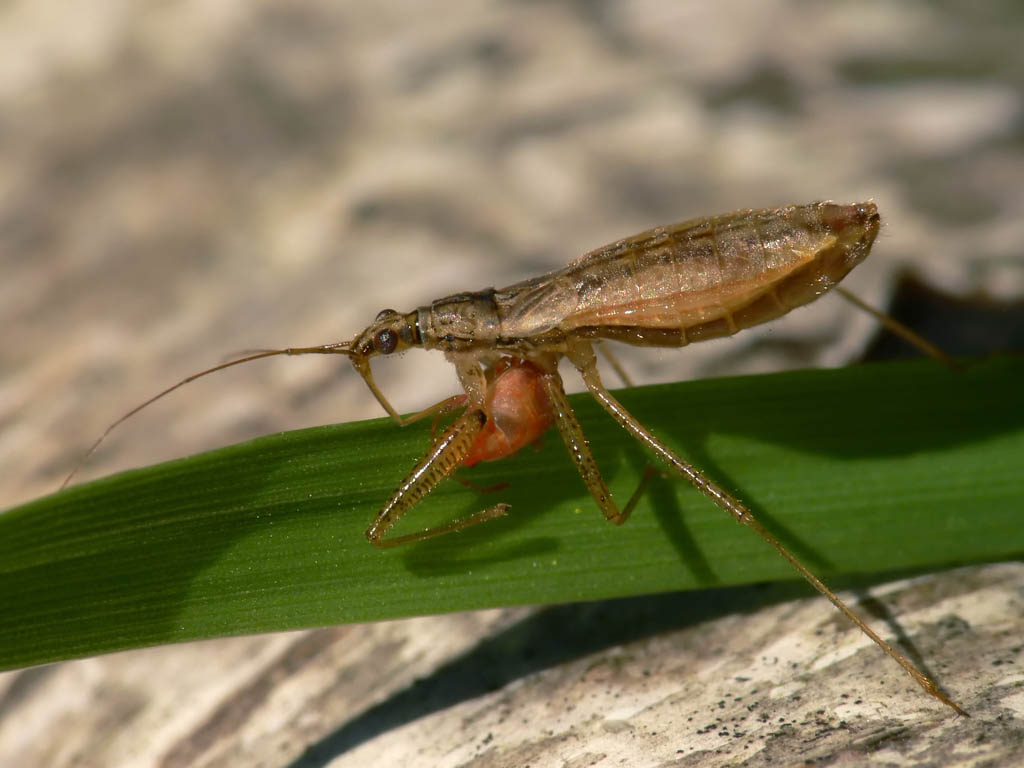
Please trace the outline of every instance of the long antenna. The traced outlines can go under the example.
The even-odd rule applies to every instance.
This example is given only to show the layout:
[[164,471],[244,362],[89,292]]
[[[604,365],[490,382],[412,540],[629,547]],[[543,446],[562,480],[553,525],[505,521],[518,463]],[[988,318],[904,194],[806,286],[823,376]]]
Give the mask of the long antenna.
[[264,350],[236,359],[225,362],[191,375],[172,385],[133,408],[109,425],[77,462],[60,486],[60,490],[63,490],[113,430],[140,411],[181,387],[204,376],[241,364],[264,358],[283,355],[324,354],[341,354],[350,357],[358,356],[348,348],[351,342],[339,342],[320,346],[287,348],[272,350]]

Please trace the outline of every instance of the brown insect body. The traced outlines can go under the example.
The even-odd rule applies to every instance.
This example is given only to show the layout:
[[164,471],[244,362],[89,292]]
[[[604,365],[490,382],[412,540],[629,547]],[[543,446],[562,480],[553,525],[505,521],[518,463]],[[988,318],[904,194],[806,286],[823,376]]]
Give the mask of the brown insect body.
[[820,203],[712,217],[654,229],[594,251],[538,281],[526,281],[497,292],[495,299],[503,337],[512,343],[546,337],[554,331],[566,338],[575,334],[647,346],[676,346],[727,335],[777,317],[822,295],[866,256],[878,230],[879,216],[873,203],[852,206]]
[[415,310],[420,345],[449,352],[527,353],[561,347],[570,337],[605,338],[641,346],[677,346],[727,335],[778,317],[821,296],[867,256],[879,227],[879,216],[873,202],[846,206],[827,202],[749,211],[689,221],[670,227],[660,227],[590,252],[563,269],[503,288],[445,297]]
[[[819,591],[909,673],[925,691],[961,714],[965,712],[909,661],[883,640],[759,523],[747,506],[704,476],[635,419],[602,384],[596,365],[594,342],[605,339],[643,346],[678,346],[726,335],[774,319],[825,294],[867,256],[881,224],[873,202],[845,205],[823,202],[772,209],[744,211],[657,228],[590,252],[564,268],[505,288],[452,295],[407,313],[385,310],[351,342],[264,351],[192,375],[120,417],[94,444],[86,458],[114,427],[157,399],[199,377],[233,365],[275,355],[345,354],[385,410],[399,424],[458,409],[463,409],[396,488],[365,534],[377,547],[391,547],[455,532],[508,513],[508,505],[500,504],[442,526],[409,535],[385,538],[394,523],[459,466],[505,457],[538,438],[553,422],[595,502],[609,521],[620,525],[628,519],[652,471],[648,472],[628,503],[620,511],[604,482],[565,393],[557,365],[562,356],[569,359],[598,403],[627,431],[733,518],[753,529]],[[454,365],[465,393],[408,417],[401,417],[375,384],[369,364],[372,357],[397,353],[413,347],[441,350]],[[943,357],[913,332],[889,319],[886,323],[934,356]]]

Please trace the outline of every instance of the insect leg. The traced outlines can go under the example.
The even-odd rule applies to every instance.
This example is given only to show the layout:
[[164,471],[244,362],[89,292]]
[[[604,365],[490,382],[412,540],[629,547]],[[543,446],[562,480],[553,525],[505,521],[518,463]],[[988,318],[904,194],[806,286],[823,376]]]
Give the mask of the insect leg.
[[836,286],[834,290],[854,305],[872,315],[894,334],[900,337],[949,369],[955,372],[962,372],[962,367],[951,358],[941,349],[904,324],[900,322],[890,315],[875,308],[863,301],[858,297],[841,286]]
[[590,392],[613,418],[639,441],[647,446],[700,491],[740,522],[754,530],[786,560],[819,592],[823,595],[903,668],[926,692],[953,709],[959,716],[967,714],[962,708],[945,695],[933,681],[877,634],[761,524],[744,504],[709,479],[695,467],[678,456],[640,423],[609,393],[600,380],[592,344],[579,340],[568,351],[569,358],[580,371]]
[[472,526],[504,515],[510,507],[506,504],[498,504],[468,517],[416,533],[389,539],[382,538],[402,515],[418,503],[435,487],[454,472],[468,454],[477,436],[486,422],[486,416],[482,410],[471,410],[461,415],[441,436],[396,489],[366,532],[366,536],[370,543],[380,548],[387,548],[425,540],[448,533],[463,530]]
[[392,419],[400,426],[406,426],[417,417],[408,418],[404,417],[397,412],[377,386],[373,377],[369,361],[363,358],[353,357],[351,360],[354,368],[363,379],[370,391]]
[[633,387],[635,385],[618,358],[618,357],[612,350],[609,344],[599,339],[596,344],[597,350],[604,355],[607,360],[626,387]]
[[654,473],[649,469],[624,509],[620,512],[606,485],[593,457],[587,440],[566,396],[560,377],[556,370],[544,375],[541,380],[553,414],[555,423],[580,474],[606,519],[618,525],[626,522]]
[[436,431],[439,419],[446,414],[465,406],[466,404],[466,399],[464,395],[452,396],[422,410],[404,417],[404,423],[407,425],[428,417],[434,416],[434,423],[432,429],[432,438],[436,435]]
[[453,396],[429,408],[414,415],[412,420],[417,420],[428,415],[433,415],[433,420],[431,428],[431,437],[432,441],[436,440],[437,430],[440,423],[441,417],[450,412],[466,406],[466,397],[462,395],[460,396]]

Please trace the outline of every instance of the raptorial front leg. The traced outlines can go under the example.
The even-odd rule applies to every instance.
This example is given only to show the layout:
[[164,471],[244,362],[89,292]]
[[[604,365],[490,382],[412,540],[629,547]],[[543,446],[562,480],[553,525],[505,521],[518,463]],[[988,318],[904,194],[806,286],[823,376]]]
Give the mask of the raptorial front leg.
[[388,539],[383,538],[401,516],[418,503],[443,480],[451,475],[464,461],[486,421],[486,417],[482,410],[471,410],[460,416],[441,436],[396,489],[366,532],[366,538],[376,547],[387,548],[425,540],[449,533],[463,530],[472,526],[504,515],[510,507],[506,504],[497,504],[471,516],[416,533]]
[[433,422],[431,428],[431,440],[433,444],[437,439],[437,432],[440,421],[443,416],[453,411],[466,407],[467,399],[465,395],[457,395],[450,397],[424,409],[404,417],[401,426],[406,426],[428,417],[433,417]]
[[441,401],[432,406],[407,416],[399,414],[380,390],[376,384],[368,361],[360,359],[353,359],[352,364],[371,392],[390,417],[400,426],[406,426],[428,416],[442,414],[455,409],[465,402],[465,396],[454,396]]
[[555,423],[571,457],[586,485],[605,517],[610,521],[618,525],[625,523],[635,507],[653,474],[648,471],[624,509],[620,512],[597,466],[584,433],[569,403],[560,377],[557,370],[543,375],[542,381]]
[[615,420],[638,440],[647,446],[700,491],[740,522],[754,530],[799,572],[801,576],[826,598],[904,669],[925,691],[961,715],[967,715],[962,708],[943,693],[935,683],[876,633],[759,522],[748,507],[712,481],[695,467],[676,454],[632,416],[606,389],[600,379],[592,346],[583,340],[569,350],[569,358],[579,370],[589,391]]

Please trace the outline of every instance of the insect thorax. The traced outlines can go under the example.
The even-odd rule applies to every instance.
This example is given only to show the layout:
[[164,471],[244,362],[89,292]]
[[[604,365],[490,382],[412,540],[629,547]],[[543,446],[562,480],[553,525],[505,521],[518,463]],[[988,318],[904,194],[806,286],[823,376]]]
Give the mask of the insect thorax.
[[493,349],[499,340],[500,323],[494,297],[496,291],[492,288],[476,292],[454,295],[433,301],[430,305],[417,308],[417,320],[423,345],[426,349],[437,349],[449,352],[461,352],[479,349]]

